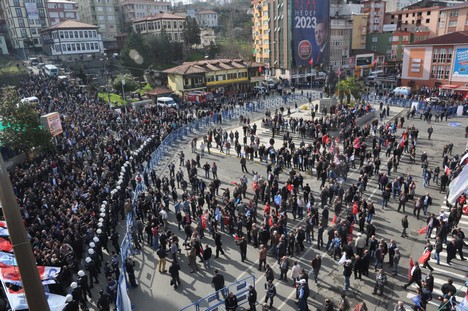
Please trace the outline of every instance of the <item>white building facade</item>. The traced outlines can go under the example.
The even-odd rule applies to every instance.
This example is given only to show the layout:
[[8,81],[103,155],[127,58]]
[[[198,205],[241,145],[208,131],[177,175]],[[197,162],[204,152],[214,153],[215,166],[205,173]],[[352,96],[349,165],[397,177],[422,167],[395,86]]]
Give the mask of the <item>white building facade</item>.
[[83,23],[75,21],[65,21],[41,31],[43,47],[45,54],[64,61],[69,61],[73,59],[82,59],[82,56],[91,54],[92,55],[101,55],[104,51],[103,42],[101,36],[98,32],[98,26]]

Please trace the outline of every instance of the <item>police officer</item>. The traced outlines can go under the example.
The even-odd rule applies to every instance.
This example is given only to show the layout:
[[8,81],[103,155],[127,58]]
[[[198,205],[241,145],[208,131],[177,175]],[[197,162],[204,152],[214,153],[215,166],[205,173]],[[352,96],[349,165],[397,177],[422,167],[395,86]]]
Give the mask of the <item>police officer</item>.
[[78,271],[78,283],[82,290],[83,298],[86,302],[88,300],[87,298],[88,294],[90,298],[92,298],[92,294],[88,283],[88,277],[83,270],[79,270],[81,271]]
[[87,257],[85,260],[86,264],[85,266],[86,268],[89,272],[90,288],[93,288],[93,277],[96,284],[99,284],[98,275],[98,271],[96,266],[96,262],[90,257]]

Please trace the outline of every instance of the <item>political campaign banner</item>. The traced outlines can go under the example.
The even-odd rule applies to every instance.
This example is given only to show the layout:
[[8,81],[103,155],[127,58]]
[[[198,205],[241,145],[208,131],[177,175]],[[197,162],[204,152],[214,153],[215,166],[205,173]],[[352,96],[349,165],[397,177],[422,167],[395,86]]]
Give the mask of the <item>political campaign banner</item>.
[[0,251],[7,252],[12,252],[13,250],[13,248],[11,242],[9,240],[2,238],[0,238]]
[[329,11],[330,1],[310,0],[292,0],[292,6],[291,13],[293,44],[293,58],[296,66],[305,66],[310,65],[319,66],[323,64],[328,64],[329,58],[329,40],[330,36],[329,25]]
[[2,252],[0,252],[0,267],[15,266],[17,266],[17,262],[14,254],[10,253]]
[[[22,282],[19,270],[19,268],[14,266],[2,268],[0,270],[0,276],[4,282],[11,283],[21,287]],[[56,275],[60,272],[61,268],[57,267],[45,266],[37,266],[38,272],[43,285],[55,284],[55,280]]]

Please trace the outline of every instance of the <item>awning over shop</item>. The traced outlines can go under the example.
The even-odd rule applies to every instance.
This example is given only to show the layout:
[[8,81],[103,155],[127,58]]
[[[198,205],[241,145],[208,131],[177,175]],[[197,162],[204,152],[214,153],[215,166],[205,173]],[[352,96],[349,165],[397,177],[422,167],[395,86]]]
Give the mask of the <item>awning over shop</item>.
[[459,85],[441,85],[440,88],[443,89],[451,89],[449,90],[455,89],[459,87]]

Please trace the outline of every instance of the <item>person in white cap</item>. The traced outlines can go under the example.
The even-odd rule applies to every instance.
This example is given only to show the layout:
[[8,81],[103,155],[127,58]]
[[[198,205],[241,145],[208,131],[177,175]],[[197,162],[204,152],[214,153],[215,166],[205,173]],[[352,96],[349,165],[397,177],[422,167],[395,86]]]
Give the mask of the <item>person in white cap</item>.
[[99,284],[98,276],[98,272],[95,261],[90,257],[87,257],[85,260],[86,264],[85,265],[86,269],[89,271],[90,277],[89,275],[90,284],[90,288],[93,288],[93,277],[95,283]]
[[64,311],[79,311],[79,305],[77,301],[73,300],[73,296],[71,294],[67,294],[69,295],[66,295],[66,303],[67,303],[63,310]]
[[69,285],[72,290],[71,294],[73,298],[73,300],[77,301],[79,303],[86,305],[86,300],[83,299],[82,289],[81,288],[78,284],[77,282],[73,282]]
[[81,271],[78,271],[78,279],[77,281],[82,290],[83,298],[86,301],[88,301],[87,296],[89,295],[90,298],[92,298],[92,294],[89,287],[88,281],[88,277],[83,270],[79,270]]

